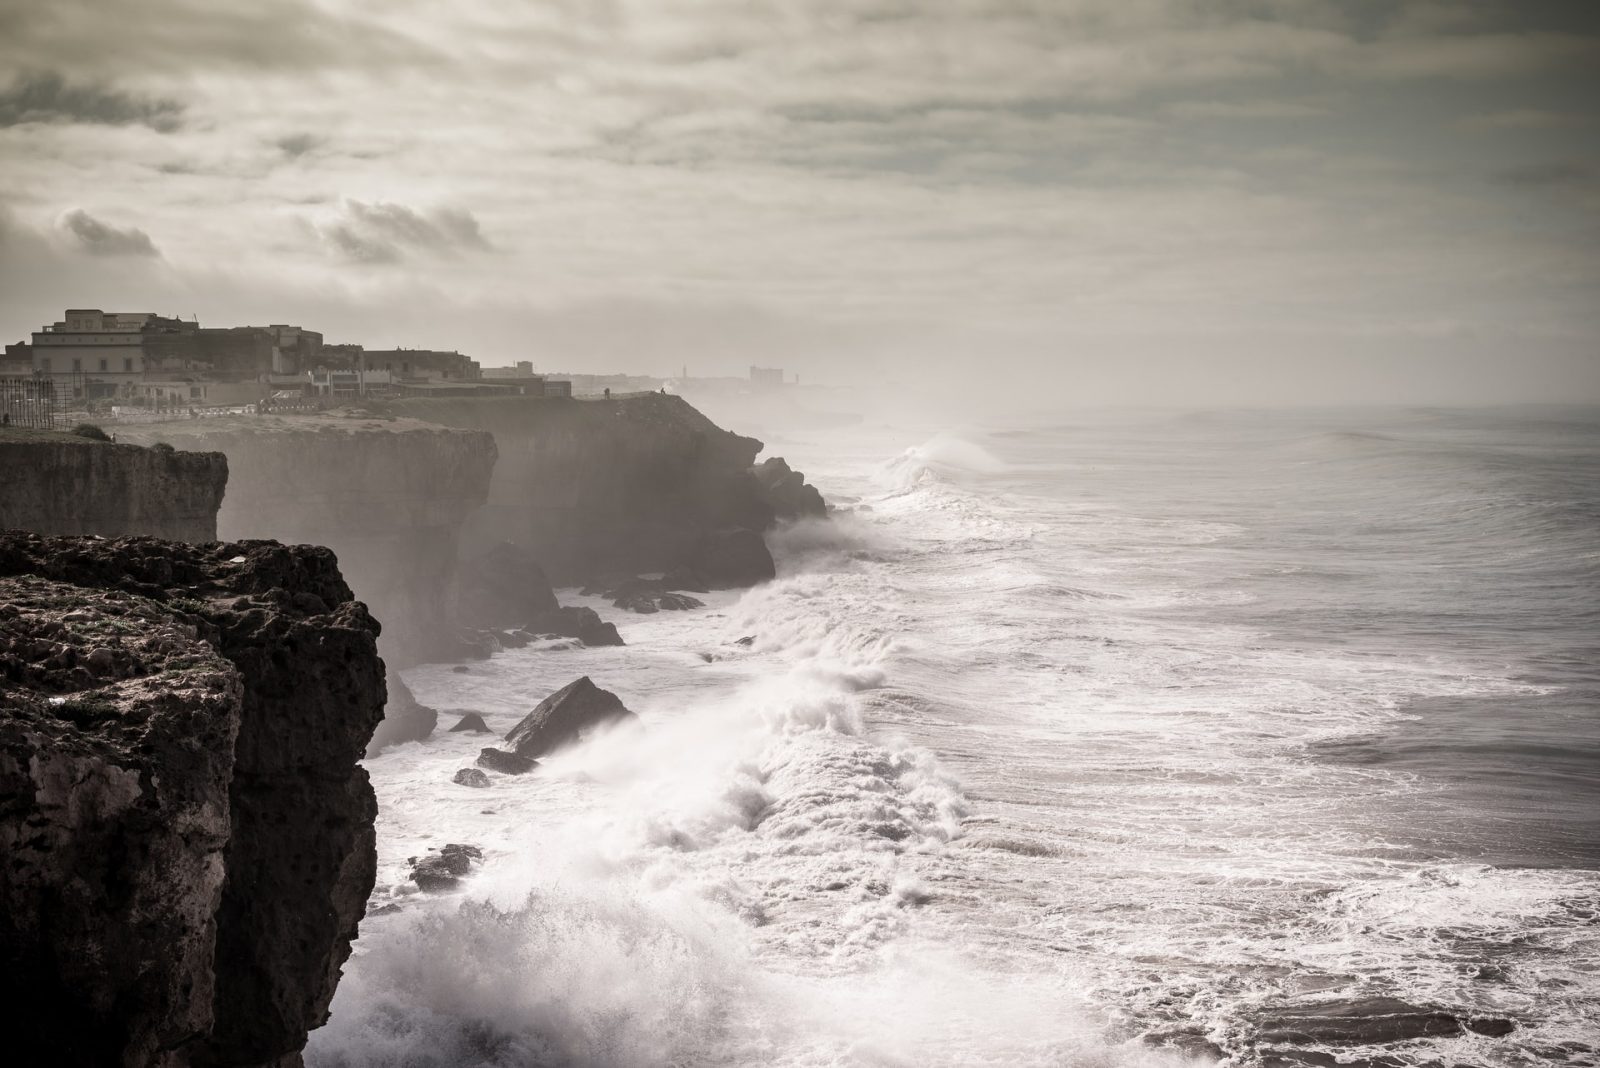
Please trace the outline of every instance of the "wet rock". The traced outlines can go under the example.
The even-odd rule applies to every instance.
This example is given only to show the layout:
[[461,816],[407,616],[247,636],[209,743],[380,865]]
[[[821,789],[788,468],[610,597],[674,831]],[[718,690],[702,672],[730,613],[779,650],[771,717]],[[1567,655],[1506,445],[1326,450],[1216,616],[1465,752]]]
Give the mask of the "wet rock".
[[1308,1005],[1285,1006],[1264,1011],[1257,1021],[1257,1042],[1274,1046],[1309,1044],[1336,1045],[1357,1045],[1396,1042],[1433,1037],[1458,1036],[1465,1030],[1463,1021],[1451,1012],[1416,1006],[1391,998],[1375,997]]
[[588,676],[584,676],[547,697],[507,734],[506,739],[515,753],[524,757],[536,757],[577,741],[597,729],[636,718],[615,694],[597,687]]
[[624,644],[614,625],[603,622],[591,607],[561,607],[555,611],[545,613],[530,622],[528,629],[545,634],[577,638],[587,646],[619,646]]
[[680,611],[703,607],[705,603],[696,598],[676,593],[663,593],[657,600],[657,605],[661,610],[672,611]]
[[613,606],[641,614],[653,614],[658,611],[656,599],[648,593],[638,592],[621,596],[613,601]]
[[1491,1017],[1476,1017],[1467,1019],[1465,1026],[1468,1030],[1477,1034],[1490,1037],[1502,1037],[1516,1031],[1517,1024],[1511,1019]]
[[456,784],[476,788],[488,788],[491,784],[491,780],[484,772],[475,768],[462,768],[457,771],[451,780]]
[[497,637],[502,648],[507,649],[523,648],[530,644],[533,639],[531,635],[522,630],[504,630],[497,632]]
[[493,733],[478,712],[467,712],[454,726],[450,728],[450,732]]
[[453,673],[460,674],[467,674],[470,672],[470,668],[464,665],[457,665],[451,668]]
[[806,484],[803,475],[792,470],[781,457],[772,457],[750,469],[775,516],[781,519],[796,519],[804,517],[823,518],[827,513],[827,507],[820,493],[813,487]]
[[695,549],[692,565],[695,572],[714,588],[747,587],[775,578],[775,566],[761,533],[756,529],[734,528],[708,533],[702,537]]
[[474,860],[482,860],[482,852],[474,846],[458,844],[448,844],[437,852],[423,857],[414,857],[407,859],[411,869],[411,877],[420,889],[427,891],[449,890],[457,886],[462,878],[470,872]]
[[481,750],[476,762],[481,767],[506,774],[517,775],[528,773],[538,767],[538,762],[531,758],[496,748],[486,748]]
[[752,635],[742,637],[736,640],[733,644],[748,648],[752,646],[756,642],[756,637]]
[[419,703],[398,675],[394,674],[387,679],[387,699],[384,709],[384,716],[367,747],[366,756],[374,756],[389,746],[410,741],[420,741],[430,736],[436,727],[439,713],[434,709]]

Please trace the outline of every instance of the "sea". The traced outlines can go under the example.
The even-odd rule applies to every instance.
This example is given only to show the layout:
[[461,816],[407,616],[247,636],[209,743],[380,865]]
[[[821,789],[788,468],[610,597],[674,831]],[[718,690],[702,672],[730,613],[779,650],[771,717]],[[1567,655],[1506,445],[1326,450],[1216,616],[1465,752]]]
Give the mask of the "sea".
[[[568,589],[561,596],[616,621],[627,646],[590,649],[548,640],[465,666],[425,665],[403,672],[419,699],[442,709],[439,732],[366,761],[379,797],[379,881],[327,1022],[307,1048],[309,1066],[872,1066],[1595,1065],[1600,1051],[1600,410],[1575,408],[1353,410],[1109,412],[1001,418],[964,425],[900,418],[766,432],[767,444],[819,487],[836,511],[771,534],[779,578],[749,591],[711,592],[702,609],[637,616]],[[467,709],[503,734],[550,692],[586,674],[641,718],[481,790],[451,782],[492,737],[446,730]],[[407,860],[451,842],[478,845],[485,857],[455,892],[422,894],[407,879]],[[1445,1034],[1384,1033],[1381,1017],[1413,1012],[1482,1025]],[[1373,1028],[1286,1035],[1283,1020],[1321,1013]]]

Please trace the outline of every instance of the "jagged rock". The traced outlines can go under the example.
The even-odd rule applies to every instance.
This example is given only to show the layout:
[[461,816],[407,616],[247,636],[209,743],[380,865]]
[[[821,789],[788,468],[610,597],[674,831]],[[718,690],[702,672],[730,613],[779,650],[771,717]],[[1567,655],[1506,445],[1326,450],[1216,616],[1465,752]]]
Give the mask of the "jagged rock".
[[529,758],[540,756],[579,740],[596,729],[623,721],[636,719],[615,694],[597,687],[588,676],[584,676],[547,697],[507,734],[506,740],[517,755]]
[[461,878],[469,873],[473,861],[482,859],[482,852],[472,845],[447,844],[437,853],[419,858],[413,857],[408,860],[413,881],[424,891],[448,890],[458,885]]
[[733,644],[749,648],[757,641],[755,636],[752,635],[739,638]]
[[672,593],[664,593],[658,597],[656,603],[661,610],[672,611],[680,611],[704,607],[704,602],[696,598],[682,594]]
[[431,707],[420,704],[396,673],[387,680],[388,695],[383,718],[367,747],[366,756],[373,757],[389,746],[409,741],[419,741],[429,737],[437,725],[438,713]]
[[773,560],[761,534],[754,529],[727,529],[705,535],[696,547],[693,565],[695,572],[704,577],[711,586],[719,588],[751,586],[774,578],[776,573]]
[[517,630],[502,630],[497,632],[497,637],[502,648],[507,649],[524,648],[532,642],[533,636],[518,628]]
[[827,513],[827,507],[820,493],[813,487],[806,484],[802,475],[792,470],[781,457],[773,457],[749,469],[760,485],[766,500],[778,518],[791,520],[806,517],[823,518]]
[[648,593],[640,592],[635,592],[619,597],[613,601],[613,606],[643,614],[653,614],[658,611],[656,599]]
[[491,780],[484,772],[475,768],[462,768],[457,771],[451,780],[456,784],[476,788],[488,788],[491,784]]
[[[382,712],[384,684],[374,622],[340,577],[333,555],[323,548],[256,542],[192,545],[148,539],[42,538],[10,532],[0,541],[0,776],[0,1002],[7,1010],[6,1057],[16,1063],[77,1066],[162,1064],[200,1066],[278,1066],[297,1063],[309,1030],[321,1024],[373,882],[375,797],[358,761]],[[91,673],[88,653],[98,647],[112,650],[115,678]]]
[[458,604],[460,618],[470,624],[494,628],[517,627],[542,614],[558,609],[557,599],[542,568],[525,547],[503,540],[463,565],[460,571]]
[[454,726],[450,728],[450,732],[493,733],[478,712],[466,712]]
[[577,638],[588,646],[619,646],[624,644],[614,625],[601,621],[597,613],[590,607],[561,607],[553,612],[546,612],[529,623],[529,629],[540,633]]
[[528,773],[538,767],[538,762],[531,758],[496,748],[486,748],[481,750],[476,762],[479,766],[502,773],[516,775]]

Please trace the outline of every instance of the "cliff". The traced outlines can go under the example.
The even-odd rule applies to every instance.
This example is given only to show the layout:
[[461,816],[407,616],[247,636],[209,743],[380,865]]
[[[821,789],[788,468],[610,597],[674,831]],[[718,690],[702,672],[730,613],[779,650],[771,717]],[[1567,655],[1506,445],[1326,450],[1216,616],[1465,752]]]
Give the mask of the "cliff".
[[186,420],[129,428],[118,436],[146,442],[165,441],[182,450],[205,450],[225,453],[231,475],[216,525],[222,538],[270,538],[289,543],[323,544],[335,550],[350,586],[384,624],[383,654],[395,664],[445,658],[456,653],[452,612],[459,535],[467,518],[486,501],[496,457],[495,441],[487,434],[402,420],[326,416]]
[[217,516],[229,475],[226,458],[214,453],[176,453],[94,440],[62,432],[38,431],[7,427],[0,430],[0,529],[20,529],[49,534],[94,534],[111,537],[141,534],[191,542],[214,541],[217,536]]
[[112,541],[0,534],[0,856],[0,1000],[7,1008],[7,1048],[16,1064],[295,1067],[309,1030],[322,1023],[375,877],[375,797],[358,759],[384,707],[384,668],[376,653],[377,625],[352,596],[327,549],[254,542],[197,546],[141,538]]
[[486,506],[472,518],[467,539],[477,549],[505,540],[526,547],[558,586],[616,576],[688,568],[715,585],[746,585],[772,576],[772,562],[758,536],[777,520],[774,504],[752,469],[763,443],[722,429],[679,397],[652,393],[603,400],[513,397],[402,400],[388,406],[398,414],[448,426],[488,431],[500,450]]

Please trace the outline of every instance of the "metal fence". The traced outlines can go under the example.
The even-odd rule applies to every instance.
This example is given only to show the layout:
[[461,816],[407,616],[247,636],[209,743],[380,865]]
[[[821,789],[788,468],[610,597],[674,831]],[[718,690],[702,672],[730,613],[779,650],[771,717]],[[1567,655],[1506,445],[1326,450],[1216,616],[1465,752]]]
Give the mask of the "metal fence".
[[54,429],[59,403],[57,392],[51,378],[28,376],[0,376],[0,423],[38,429]]

